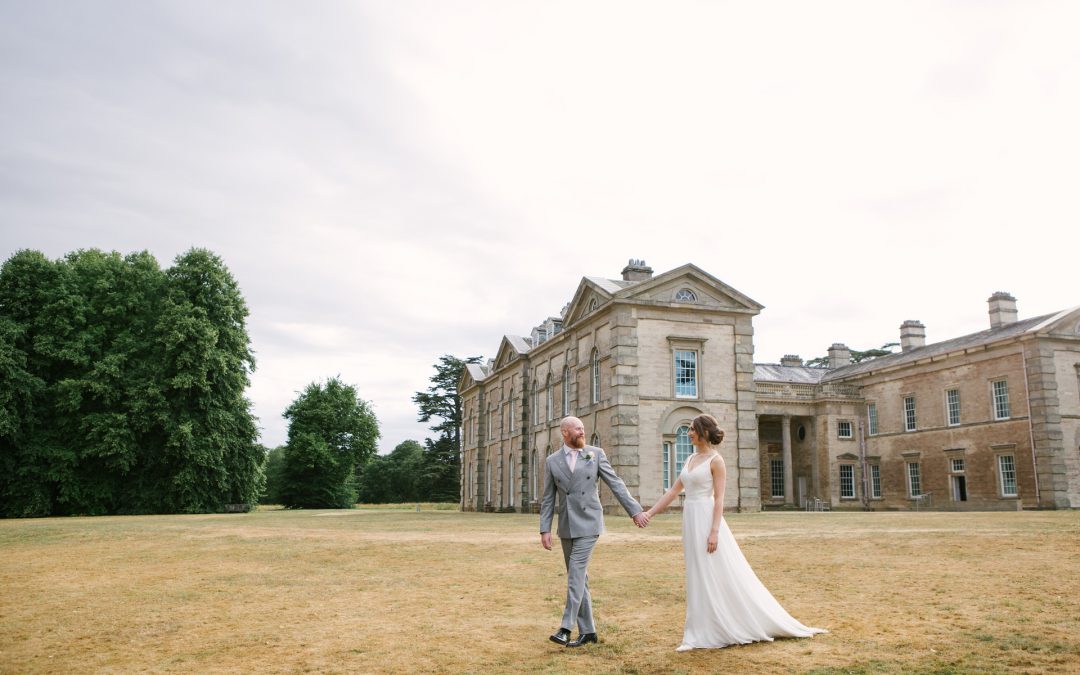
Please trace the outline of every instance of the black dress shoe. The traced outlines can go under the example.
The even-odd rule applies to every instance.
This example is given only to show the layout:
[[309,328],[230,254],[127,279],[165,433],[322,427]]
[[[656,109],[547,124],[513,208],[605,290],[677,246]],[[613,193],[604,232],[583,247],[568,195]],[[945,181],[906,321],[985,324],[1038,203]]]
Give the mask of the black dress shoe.
[[597,633],[585,633],[579,635],[578,639],[570,641],[565,645],[568,647],[578,647],[588,643],[598,643]]
[[557,632],[549,637],[551,641],[563,646],[567,646],[570,640],[571,631],[561,627]]

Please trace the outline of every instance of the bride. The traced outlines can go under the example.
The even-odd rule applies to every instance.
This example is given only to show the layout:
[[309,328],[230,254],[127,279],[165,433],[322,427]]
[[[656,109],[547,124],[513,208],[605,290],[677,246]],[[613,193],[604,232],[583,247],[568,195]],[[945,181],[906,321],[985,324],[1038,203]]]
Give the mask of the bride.
[[693,419],[689,436],[696,450],[687,460],[677,481],[647,513],[650,518],[664,511],[685,487],[686,495],[683,508],[683,540],[686,569],[687,608],[683,640],[677,651],[687,651],[697,648],[717,648],[783,637],[807,637],[826,630],[806,626],[789,615],[758,579],[743,555],[723,517],[723,503],[726,473],[725,463],[716,448],[725,436],[714,417],[703,414]]

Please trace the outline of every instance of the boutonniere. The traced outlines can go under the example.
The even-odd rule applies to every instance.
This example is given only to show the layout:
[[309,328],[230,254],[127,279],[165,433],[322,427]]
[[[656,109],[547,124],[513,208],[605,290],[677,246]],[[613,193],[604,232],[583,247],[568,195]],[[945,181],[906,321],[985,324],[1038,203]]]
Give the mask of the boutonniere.
[[594,457],[593,453],[589,452],[586,452],[582,454],[582,458],[586,463],[590,463],[593,459]]

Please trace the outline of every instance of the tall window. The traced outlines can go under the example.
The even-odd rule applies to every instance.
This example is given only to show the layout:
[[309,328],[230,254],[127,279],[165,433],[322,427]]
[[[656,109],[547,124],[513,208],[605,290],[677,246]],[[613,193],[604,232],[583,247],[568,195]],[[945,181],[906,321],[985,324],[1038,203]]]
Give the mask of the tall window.
[[594,432],[591,437],[590,441],[590,445],[596,447],[600,447],[601,441],[598,433]]
[[1009,419],[1010,415],[1010,410],[1007,381],[1005,380],[997,380],[992,383],[994,414],[994,420],[1000,420]]
[[671,487],[672,481],[671,479],[672,447],[670,442],[663,442],[663,457],[662,461],[663,467],[663,487],[665,491]]
[[508,491],[508,505],[512,507],[514,506],[515,487],[514,460],[512,454],[509,461],[509,472]]
[[854,474],[854,465],[850,464],[839,464],[840,491],[840,497],[843,499],[851,499],[855,498]]
[[591,364],[591,402],[596,405],[600,400],[600,359],[598,350],[594,349],[592,353]]
[[916,431],[916,416],[915,397],[913,396],[904,397],[905,431]]
[[1016,475],[1014,457],[1011,455],[998,455],[998,462],[999,476],[1001,495],[1007,497],[1013,497],[1017,496]]
[[908,474],[908,479],[909,497],[917,497],[922,494],[921,487],[921,483],[920,464],[917,462],[911,462],[907,464]]
[[784,466],[783,459],[779,458],[774,458],[770,460],[771,496],[775,499],[781,499],[785,497],[784,482]]
[[509,431],[512,432],[515,430],[516,407],[515,392],[511,387],[509,401]]
[[488,436],[489,440],[495,438],[497,422],[497,409],[493,409],[490,413],[489,418],[489,431]]
[[878,419],[876,403],[869,403],[867,406],[868,430],[869,435],[877,435],[878,431]]
[[534,448],[531,455],[530,470],[530,491],[532,499],[536,501],[539,492],[538,475],[538,451]]
[[948,426],[955,426],[960,424],[960,394],[958,389],[950,389],[946,391],[947,416]]
[[880,466],[876,464],[869,465],[871,482],[871,497],[876,498],[881,498],[881,487]]
[[850,420],[840,420],[838,423],[838,438],[845,439],[850,439],[853,437],[852,424]]
[[684,464],[693,451],[693,446],[688,435],[689,427],[684,425],[679,427],[676,431],[676,437],[675,446],[676,458],[675,473],[677,477],[681,472]]
[[547,378],[546,391],[546,406],[547,418],[550,420],[555,419],[554,396],[553,382],[550,373]]
[[675,396],[679,398],[696,398],[698,394],[697,375],[697,352],[688,350],[674,350]]
[[485,499],[487,503],[490,503],[492,498],[492,482],[491,463],[489,459],[486,463],[486,495]]
[[534,425],[539,424],[540,420],[539,403],[540,396],[539,395],[539,382],[534,380],[532,394],[531,409],[532,413],[531,418],[531,424]]
[[563,370],[562,395],[562,416],[568,416],[570,413],[570,386],[571,370],[569,366],[565,366]]

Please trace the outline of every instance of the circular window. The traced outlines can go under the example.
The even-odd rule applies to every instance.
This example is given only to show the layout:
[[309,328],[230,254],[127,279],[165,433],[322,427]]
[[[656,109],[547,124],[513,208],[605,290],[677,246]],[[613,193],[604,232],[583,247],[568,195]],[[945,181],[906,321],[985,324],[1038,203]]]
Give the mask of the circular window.
[[798,428],[797,433],[798,439],[801,441],[805,440],[806,432],[805,426],[801,425]]
[[697,300],[695,293],[691,290],[687,288],[683,288],[676,292],[674,299],[679,302],[693,302]]

